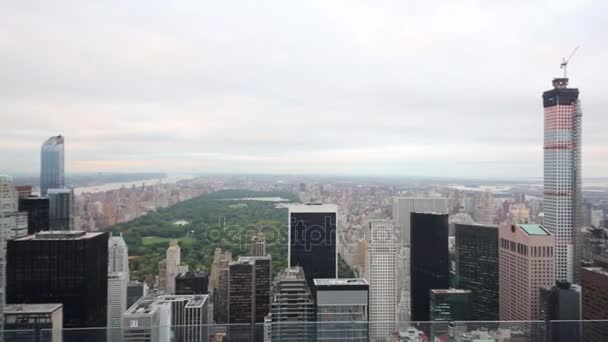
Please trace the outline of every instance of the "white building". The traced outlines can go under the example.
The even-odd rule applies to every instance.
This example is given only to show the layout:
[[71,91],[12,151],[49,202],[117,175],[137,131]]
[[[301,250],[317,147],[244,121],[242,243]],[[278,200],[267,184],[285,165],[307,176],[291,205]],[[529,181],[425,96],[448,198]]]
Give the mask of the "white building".
[[433,212],[441,214],[448,214],[448,199],[439,197],[435,198],[400,197],[393,197],[393,220],[397,229],[397,234],[399,234],[399,238],[402,246],[409,246],[411,228],[410,217],[412,212]]
[[124,239],[121,232],[119,236],[110,236],[108,243],[109,247],[108,254],[108,272],[125,272],[128,280],[129,276],[128,248]]
[[108,293],[107,298],[108,298],[107,321],[108,329],[107,340],[110,342],[118,342],[122,341],[122,314],[127,310],[127,296],[128,274],[124,272],[114,272],[108,274]]
[[368,253],[366,265],[366,273],[369,278],[369,296],[370,300],[369,307],[370,311],[369,315],[370,319],[370,341],[388,341],[391,334],[395,329],[396,311],[396,268],[397,242],[395,236],[393,223],[389,220],[371,220],[369,226],[366,237],[368,244]]
[[166,290],[167,294],[175,294],[175,278],[178,274],[188,272],[188,265],[181,265],[181,248],[180,248],[177,240],[172,240],[166,252]]

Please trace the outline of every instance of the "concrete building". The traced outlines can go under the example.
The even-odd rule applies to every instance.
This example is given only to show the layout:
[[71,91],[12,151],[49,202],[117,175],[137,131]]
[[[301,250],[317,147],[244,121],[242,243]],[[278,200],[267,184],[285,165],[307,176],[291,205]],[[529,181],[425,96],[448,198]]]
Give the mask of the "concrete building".
[[499,294],[500,320],[512,321],[519,320],[539,320],[539,288],[544,287],[551,287],[555,281],[554,256],[554,238],[545,228],[537,224],[511,224],[505,223],[499,227]]
[[580,270],[581,252],[582,243],[580,231],[582,223],[581,160],[582,114],[579,97],[579,90],[575,88],[568,88],[568,78],[554,78],[553,83],[554,88],[543,93],[544,121],[544,218],[543,225],[554,237],[554,243],[555,275],[558,280],[570,282],[578,282],[578,275]]
[[125,272],[113,272],[108,274],[108,306],[107,310],[108,342],[122,342],[122,314],[127,310],[127,291],[128,277]]
[[338,274],[337,221],[337,206],[332,204],[294,204],[288,206],[288,227],[289,231],[288,262],[289,267],[298,266],[302,267],[307,278],[309,288],[313,289],[313,278],[337,278]]
[[259,233],[253,236],[251,240],[250,251],[250,255],[253,256],[265,256],[267,255],[266,250],[266,241],[264,233],[260,232]]
[[396,310],[396,301],[397,297],[396,288],[396,260],[398,244],[395,235],[393,223],[388,220],[371,220],[365,235],[368,243],[367,252],[366,273],[369,278],[369,294],[370,341],[387,341],[391,333],[395,330]]
[[165,292],[167,288],[167,263],[166,259],[162,259],[164,260],[159,261],[158,265],[159,269],[157,287],[157,289],[163,292]]
[[63,306],[59,303],[49,303],[45,304],[12,304],[6,305],[4,312],[5,327],[4,342],[18,342],[22,341],[43,342],[62,342],[63,316]]
[[271,313],[271,320],[272,324],[270,333],[272,341],[314,342],[316,333],[315,314],[315,303],[311,292],[308,286],[304,272],[301,267],[290,267],[281,272],[274,285],[272,306]]
[[124,272],[127,277],[127,282],[129,279],[129,269],[128,252],[128,248],[124,239],[121,232],[119,236],[109,236],[108,247],[109,248],[108,255],[108,272]]
[[494,196],[490,190],[486,190],[482,192],[476,192],[474,195],[474,200],[475,204],[473,214],[475,221],[481,224],[494,224],[494,217],[496,213],[496,207],[494,201]]
[[459,288],[472,291],[472,319],[482,321],[495,321],[499,319],[499,282],[498,227],[494,226],[460,224],[456,223],[455,228],[455,245],[456,275]]
[[47,190],[47,194],[49,201],[49,229],[57,231],[64,230],[74,230],[74,193],[72,188],[53,188]]
[[28,212],[19,211],[19,200],[18,193],[11,177],[4,175],[0,175],[0,228],[5,235],[3,236],[7,239],[22,237],[27,235],[28,229]]
[[51,137],[44,142],[41,148],[41,164],[40,183],[41,195],[46,197],[48,189],[58,189],[64,187],[64,137],[60,135]]
[[410,197],[393,197],[393,220],[402,246],[410,247],[411,223],[410,221],[412,212],[431,212],[443,214],[448,214],[448,198],[432,198]]
[[177,240],[171,240],[168,248],[166,252],[166,294],[175,294],[175,279],[178,274],[188,272],[188,265],[181,265],[181,249]]
[[316,317],[317,324],[316,341],[358,341],[365,342],[369,341],[369,318],[368,314],[369,310],[369,284],[365,279],[355,278],[344,278],[340,279],[314,279],[314,283],[316,288]]
[[557,281],[554,287],[540,289],[540,319],[545,321],[545,342],[580,342],[582,337],[581,324],[581,287],[577,285],[571,285],[570,283]]
[[582,302],[582,320],[596,320],[596,322],[587,322],[583,324],[583,341],[588,342],[597,342],[604,341],[608,335],[608,323],[604,322],[608,315],[608,264],[597,260],[595,266],[591,267],[584,267],[581,272]]

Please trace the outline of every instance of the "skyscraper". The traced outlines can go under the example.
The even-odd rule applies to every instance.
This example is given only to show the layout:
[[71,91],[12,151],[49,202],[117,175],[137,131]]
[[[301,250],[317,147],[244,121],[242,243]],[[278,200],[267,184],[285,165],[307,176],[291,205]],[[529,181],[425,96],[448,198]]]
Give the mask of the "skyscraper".
[[26,236],[28,228],[28,214],[25,212],[19,211],[19,202],[18,193],[11,177],[4,175],[0,175],[0,228],[5,238],[11,239],[13,238]]
[[98,232],[90,233],[79,231],[43,232],[9,241],[7,248],[7,302],[16,304],[21,303],[64,303],[64,328],[76,328],[107,327],[107,305],[108,273],[107,269],[108,245],[108,234]]
[[595,320],[595,322],[583,322],[583,341],[588,342],[597,342],[604,341],[608,335],[608,324],[604,321],[608,315],[608,263],[604,260],[595,260],[596,265],[592,267],[583,267],[581,273],[582,301],[582,320]]
[[166,290],[167,294],[175,294],[175,279],[178,274],[183,273],[188,271],[187,265],[181,265],[181,249],[177,240],[171,240],[168,248],[166,252]]
[[347,278],[335,279],[314,279],[316,298],[316,315],[317,327],[316,340],[320,342],[323,341],[356,341],[365,342],[369,341],[368,332],[368,326],[369,284],[365,279],[357,278]]
[[369,279],[370,341],[387,341],[391,334],[395,330],[396,310],[396,299],[397,299],[395,274],[396,270],[397,243],[392,222],[388,220],[371,220],[366,235],[368,246],[367,250],[366,273]]
[[188,271],[190,272],[181,273],[177,275],[175,279],[176,285],[176,295],[199,294],[208,294],[208,290],[209,274],[204,271]]
[[49,222],[49,199],[45,197],[39,197],[29,196],[25,197],[19,198],[19,211],[23,212],[27,212],[28,218],[28,234],[33,234],[45,230],[49,230],[50,225]]
[[458,288],[472,291],[472,320],[494,321],[499,319],[499,307],[498,294],[499,290],[498,275],[499,270],[498,253],[498,227],[494,226],[455,224],[455,243],[456,273],[458,281]]
[[579,90],[575,88],[568,88],[568,78],[554,78],[553,83],[554,88],[543,93],[544,121],[544,216],[543,226],[555,237],[555,275],[558,280],[573,282],[577,282],[580,265],[581,242],[580,238],[582,197],[581,190],[581,152],[582,114],[579,98]]
[[299,266],[303,268],[309,288],[313,289],[313,278],[337,278],[338,263],[336,234],[337,230],[337,206],[330,204],[313,204],[301,205],[289,205],[289,218],[288,222],[289,228],[288,263],[289,267]]
[[393,219],[398,232],[400,241],[402,245],[407,247],[410,246],[411,228],[411,223],[410,221],[412,212],[431,212],[443,214],[448,214],[448,198],[429,198],[407,197],[393,197]]
[[47,190],[52,188],[57,189],[64,187],[64,137],[60,135],[56,136],[52,136],[44,142],[41,148],[41,164],[40,185],[42,197],[47,195]]
[[260,232],[252,237],[251,241],[250,250],[250,255],[255,256],[266,256],[266,241],[264,233]]
[[108,272],[125,272],[127,277],[127,283],[129,280],[129,269],[128,252],[128,248],[124,239],[121,232],[119,236],[110,236],[109,240],[108,253]]
[[108,274],[108,302],[107,315],[108,337],[108,341],[113,342],[122,342],[122,314],[127,310],[127,291],[128,277],[126,272],[112,272]]
[[569,284],[571,283],[557,281],[555,286],[548,288],[540,288],[540,319],[545,321],[545,334],[547,342],[577,342],[581,341],[581,286]]
[[519,320],[539,320],[539,295],[541,287],[551,287],[554,282],[554,238],[546,229],[537,224],[512,224],[504,223],[499,228],[499,300],[500,320],[512,321]]
[[[472,318],[472,292],[468,290],[456,289],[432,289],[430,295],[430,317],[431,321],[443,321],[447,322],[460,321],[470,321]],[[447,334],[449,329],[447,324],[431,324],[431,337],[438,337]]]
[[450,286],[449,279],[448,214],[424,213],[412,212],[411,217],[411,317],[413,321],[430,321],[430,289],[448,289]]
[[47,193],[49,200],[49,229],[58,231],[65,230],[72,230],[74,226],[74,193],[72,188],[69,189],[65,188],[62,189],[48,188]]

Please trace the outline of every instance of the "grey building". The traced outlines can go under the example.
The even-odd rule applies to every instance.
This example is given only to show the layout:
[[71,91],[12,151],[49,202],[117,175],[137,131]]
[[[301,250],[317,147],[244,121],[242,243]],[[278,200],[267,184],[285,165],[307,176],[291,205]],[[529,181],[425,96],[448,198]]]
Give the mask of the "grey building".
[[[430,295],[430,315],[431,321],[442,321],[446,322],[461,321],[470,321],[472,316],[472,293],[470,290],[454,289],[432,289]],[[448,324],[435,323],[431,324],[431,338],[434,338],[446,335],[449,331]]]
[[127,286],[127,309],[129,308],[136,302],[141,298],[147,296],[148,292],[148,285],[144,282],[134,281],[130,281]]
[[54,189],[48,189],[47,193],[49,200],[49,230],[59,231],[60,230],[73,230],[74,226],[73,218],[74,219],[73,207],[74,205],[74,193],[72,188],[68,189],[66,188],[58,189],[52,188]]
[[208,290],[209,276],[208,272],[202,271],[190,271],[178,274],[175,279],[176,287],[176,294],[208,294]]
[[25,341],[48,342],[62,342],[63,316],[63,305],[59,303],[48,303],[46,304],[11,304],[6,306],[4,312],[5,325],[4,338],[4,342],[18,342]]
[[300,267],[289,267],[280,273],[274,285],[272,306],[271,311],[271,329],[270,333],[272,341],[315,342],[316,329],[315,320],[315,305],[313,297],[305,277],[304,270]]
[[363,278],[344,278],[340,279],[314,279],[316,298],[317,341],[368,341],[369,335],[369,283]]
[[60,135],[56,136],[52,136],[44,142],[41,148],[41,162],[40,185],[42,196],[46,196],[48,189],[56,189],[64,187],[64,137]]
[[393,220],[395,224],[395,228],[399,232],[399,236],[402,246],[410,246],[411,228],[411,213],[416,212],[431,212],[443,214],[448,214],[448,198],[431,198],[409,197],[393,197]]
[[555,286],[548,288],[540,288],[540,296],[539,300],[540,306],[540,319],[545,321],[545,342],[576,342],[581,341],[581,308],[581,287],[577,285],[571,285],[570,283],[557,281]]

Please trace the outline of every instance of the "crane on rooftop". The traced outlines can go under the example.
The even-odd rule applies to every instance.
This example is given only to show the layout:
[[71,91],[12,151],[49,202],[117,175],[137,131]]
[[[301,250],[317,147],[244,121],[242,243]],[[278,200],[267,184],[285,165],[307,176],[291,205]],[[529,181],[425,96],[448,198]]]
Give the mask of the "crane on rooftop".
[[562,63],[560,64],[560,68],[563,69],[563,77],[564,79],[567,78],[567,67],[569,62],[573,57],[579,48],[579,46],[576,46],[576,47],[571,54],[567,59],[565,58],[562,59]]

